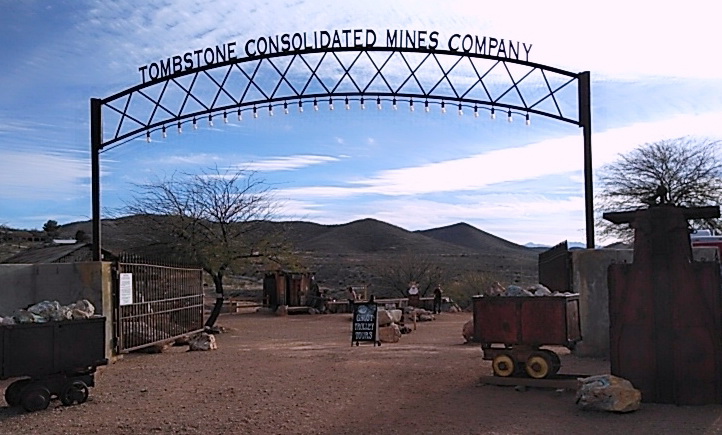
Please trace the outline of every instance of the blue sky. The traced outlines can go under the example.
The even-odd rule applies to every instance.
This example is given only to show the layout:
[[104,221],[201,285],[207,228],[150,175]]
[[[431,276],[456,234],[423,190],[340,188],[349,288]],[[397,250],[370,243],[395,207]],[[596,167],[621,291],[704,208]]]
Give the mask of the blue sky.
[[[106,97],[140,83],[139,67],[172,55],[207,46],[275,34],[353,28],[427,30],[503,38],[533,43],[530,60],[570,71],[590,71],[592,79],[593,161],[596,168],[641,144],[679,136],[722,139],[722,76],[718,64],[718,19],[722,6],[712,1],[689,1],[668,6],[664,2],[615,0],[583,5],[576,1],[520,1],[512,3],[479,1],[201,1],[14,1],[0,0],[0,57],[0,224],[21,228],[40,228],[50,218],[62,224],[90,218],[89,99]],[[309,110],[201,126],[198,130],[127,143],[102,154],[102,206],[111,211],[129,197],[132,184],[182,171],[231,167],[251,168],[273,186],[283,207],[281,217],[334,225],[371,216],[412,231],[464,222],[519,244],[585,240],[581,129],[571,125],[536,118],[529,127],[522,122],[447,113],[414,111],[400,104],[398,111],[384,110]]]

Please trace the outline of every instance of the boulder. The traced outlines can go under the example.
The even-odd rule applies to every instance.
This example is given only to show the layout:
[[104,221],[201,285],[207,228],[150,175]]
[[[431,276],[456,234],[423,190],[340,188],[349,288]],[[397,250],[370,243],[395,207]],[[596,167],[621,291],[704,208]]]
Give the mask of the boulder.
[[505,294],[505,288],[497,281],[492,284],[488,290],[487,289],[486,295],[491,296],[497,296]]
[[549,296],[553,294],[547,287],[541,284],[536,284],[527,289],[529,292],[533,293],[534,296]]
[[403,311],[399,309],[389,309],[391,310],[387,310],[391,315],[394,323],[400,323],[402,319],[403,315]]
[[190,338],[189,343],[189,351],[204,351],[213,350],[217,349],[217,346],[215,336],[206,332],[202,332],[197,334]]
[[379,326],[385,326],[390,324],[394,322],[394,319],[391,313],[387,310],[383,309],[379,309],[377,313],[378,323]]
[[641,392],[633,387],[633,385],[628,380],[608,374],[603,375],[598,375],[580,379],[580,386],[576,395],[576,403],[583,409],[587,410],[606,411],[622,413],[630,412],[639,409],[641,398]]
[[378,332],[379,336],[378,338],[380,342],[387,343],[394,343],[398,342],[402,334],[401,333],[399,326],[394,323],[383,327],[379,327]]
[[168,349],[172,344],[168,342],[161,342],[163,343],[158,343],[145,347],[132,351],[136,353],[140,353],[153,354],[162,353]]
[[92,317],[95,311],[94,306],[88,300],[84,299],[63,307],[58,301],[52,301],[46,300],[35,304],[27,308],[27,310],[18,310],[12,315],[17,323],[42,323],[50,321],[62,321],[74,319],[83,319]]
[[72,304],[68,305],[68,307],[71,311],[73,320],[74,319],[89,318],[93,316],[95,312],[95,308],[91,302],[86,299],[82,299]]
[[45,300],[28,307],[27,311],[37,316],[43,317],[45,321],[49,321],[54,318],[58,318],[61,316],[56,313],[60,310],[61,304],[57,301],[53,301]]
[[528,290],[522,288],[522,287],[515,285],[509,285],[503,295],[506,296],[533,296],[533,293],[529,292]]
[[0,316],[0,325],[14,325],[15,323],[14,319],[11,317],[4,317]]
[[474,326],[473,319],[468,321],[463,325],[462,332],[462,334],[464,338],[466,343],[472,342],[474,338]]
[[47,322],[47,319],[39,315],[30,312],[30,311],[23,309],[15,310],[12,317],[15,323],[21,324],[26,323],[40,323]]

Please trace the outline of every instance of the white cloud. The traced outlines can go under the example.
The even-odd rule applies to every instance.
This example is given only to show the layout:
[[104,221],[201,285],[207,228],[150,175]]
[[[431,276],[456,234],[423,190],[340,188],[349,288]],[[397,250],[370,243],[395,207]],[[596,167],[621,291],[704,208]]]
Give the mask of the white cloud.
[[172,165],[182,165],[180,164],[203,165],[214,164],[218,163],[223,160],[217,155],[213,154],[200,153],[195,154],[177,155],[169,156],[162,159],[162,163]]
[[90,176],[90,162],[86,159],[78,159],[55,155],[36,153],[25,153],[4,150],[0,162],[0,183],[3,187],[0,191],[0,199],[12,199],[55,200],[61,198],[71,198],[87,194],[87,186]]
[[667,139],[690,136],[714,139],[722,139],[722,112],[713,112],[696,115],[680,115],[654,122],[638,123],[594,134],[592,140],[594,163],[597,167],[616,160],[619,154],[628,152],[642,144]]
[[[80,30],[88,31],[95,41],[112,35],[111,59],[130,59],[133,67],[175,54],[233,40],[241,43],[247,39],[290,32],[353,28],[437,30],[446,38],[452,33],[471,34],[516,40],[533,44],[532,61],[577,70],[589,70],[605,75],[639,75],[718,76],[714,47],[718,18],[722,5],[710,0],[690,0],[683,4],[654,2],[647,0],[633,2],[618,0],[585,4],[583,8],[574,0],[535,1],[531,0],[518,1],[512,14],[507,3],[484,2],[483,6],[472,0],[441,3],[437,1],[399,0],[390,3],[382,0],[358,2],[310,1],[291,3],[246,0],[241,8],[236,0],[188,1],[132,4],[98,1]],[[122,24],[116,19],[123,16]]]
[[[394,196],[479,190],[499,183],[538,179],[549,175],[574,173],[583,169],[582,134],[547,140],[520,147],[501,149],[469,157],[418,166],[381,171],[369,177],[346,181],[342,186],[314,186],[285,189],[283,194],[295,197],[340,198],[363,194],[376,194]],[[592,138],[593,164],[597,167],[615,160],[619,154],[627,152],[646,142],[691,135],[715,138],[722,138],[722,113],[711,113],[703,115],[693,116],[683,115],[664,120],[647,123],[639,123],[594,134]]]
[[268,159],[250,162],[246,164],[237,165],[237,167],[249,170],[260,171],[283,171],[294,170],[314,165],[323,164],[337,161],[340,159],[332,156],[310,155],[294,155],[290,156],[275,157]]

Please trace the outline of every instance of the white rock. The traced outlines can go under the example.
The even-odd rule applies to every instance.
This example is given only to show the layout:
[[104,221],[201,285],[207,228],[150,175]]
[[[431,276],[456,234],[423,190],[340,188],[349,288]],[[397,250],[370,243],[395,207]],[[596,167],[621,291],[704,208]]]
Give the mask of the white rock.
[[534,294],[536,296],[548,296],[552,295],[552,292],[545,286],[541,284],[537,284],[528,289],[528,290]]
[[387,310],[391,315],[394,323],[400,323],[402,319],[403,313],[403,311],[399,309],[390,309],[392,310]]
[[394,343],[398,342],[402,334],[401,333],[399,326],[394,323],[383,327],[379,327],[378,333],[379,335],[378,340],[384,343]]
[[217,346],[215,336],[206,332],[202,332],[190,338],[189,343],[189,351],[204,351],[213,350],[217,349]]
[[384,309],[379,309],[377,312],[378,325],[381,326],[385,326],[390,324],[394,322],[394,318],[390,312]]
[[633,385],[628,380],[608,374],[579,379],[581,384],[576,395],[576,402],[583,409],[588,410],[607,411],[624,413],[634,411],[640,408],[641,396],[641,392],[633,387]]
[[473,319],[468,321],[463,325],[462,332],[462,334],[466,342],[468,343],[474,340],[474,328]]
[[509,285],[503,295],[506,296],[533,296],[533,294],[527,290],[520,287],[521,286],[513,285]]
[[76,319],[81,318],[89,318],[93,316],[95,312],[95,308],[91,302],[86,299],[82,299],[73,304],[71,304],[67,307],[72,311],[72,318]]

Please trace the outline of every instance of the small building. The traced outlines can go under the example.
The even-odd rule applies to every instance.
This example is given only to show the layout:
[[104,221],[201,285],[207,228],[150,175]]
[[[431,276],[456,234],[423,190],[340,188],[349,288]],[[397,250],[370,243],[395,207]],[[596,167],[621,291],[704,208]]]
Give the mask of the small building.
[[47,238],[45,231],[31,230],[14,230],[0,227],[0,239],[4,242],[44,242]]
[[305,306],[310,290],[312,273],[308,272],[294,272],[282,270],[265,272],[263,283],[263,306],[275,309],[279,306],[284,305],[292,307]]
[[[18,253],[0,262],[4,264],[27,264],[50,263],[68,263],[92,261],[92,244],[88,243],[76,243],[74,244],[56,244],[35,248],[31,248]],[[107,261],[111,259],[111,253],[105,250],[101,250],[103,260]]]

